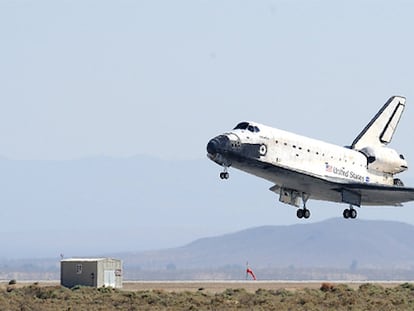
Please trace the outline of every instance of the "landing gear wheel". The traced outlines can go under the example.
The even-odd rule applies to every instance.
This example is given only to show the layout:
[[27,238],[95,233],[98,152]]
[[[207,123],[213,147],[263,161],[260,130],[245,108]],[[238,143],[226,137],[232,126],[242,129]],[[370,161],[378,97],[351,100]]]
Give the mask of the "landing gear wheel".
[[303,209],[301,209],[301,208],[297,210],[297,216],[299,219],[303,218],[308,219],[310,216],[310,210],[306,209],[307,208]]
[[350,219],[355,219],[357,216],[357,211],[353,208],[349,208],[351,209],[345,209],[343,212],[343,216],[345,219],[352,218]]
[[343,212],[343,216],[346,220],[347,219],[350,217],[350,210],[349,209],[345,209]]
[[357,216],[357,211],[355,209],[351,209],[350,212],[350,218],[355,219]]
[[228,179],[229,177],[229,173],[227,172],[221,172],[220,174],[220,178],[223,179]]

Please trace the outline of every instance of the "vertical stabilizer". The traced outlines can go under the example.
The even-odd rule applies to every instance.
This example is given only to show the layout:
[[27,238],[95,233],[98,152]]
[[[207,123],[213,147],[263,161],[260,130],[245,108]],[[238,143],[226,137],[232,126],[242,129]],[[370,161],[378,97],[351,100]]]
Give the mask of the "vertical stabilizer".
[[354,149],[360,150],[365,147],[383,147],[390,143],[405,107],[405,98],[400,96],[392,96],[385,104],[370,122],[357,137],[353,142],[351,148]]

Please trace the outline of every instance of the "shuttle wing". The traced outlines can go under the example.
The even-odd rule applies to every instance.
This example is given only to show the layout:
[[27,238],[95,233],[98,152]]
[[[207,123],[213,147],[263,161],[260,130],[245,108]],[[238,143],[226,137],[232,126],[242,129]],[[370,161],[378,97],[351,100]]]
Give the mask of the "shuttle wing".
[[359,183],[346,183],[301,172],[289,169],[267,165],[263,165],[263,168],[270,173],[283,178],[284,179],[274,180],[275,185],[269,189],[274,192],[279,193],[281,188],[295,189],[295,190],[309,194],[311,198],[318,200],[331,201],[335,202],[352,204],[356,206],[371,206],[375,205],[388,206],[401,206],[404,202],[414,201],[414,188],[403,187],[399,186],[389,186],[373,184]]
[[374,147],[385,146],[391,142],[393,136],[405,107],[405,98],[400,96],[392,96],[385,104],[375,116],[357,137],[353,142],[351,148],[354,149],[360,150],[365,147]]
[[361,195],[361,205],[371,205],[394,206],[401,206],[402,203],[414,200],[414,189],[412,188],[392,186],[373,185],[367,184],[352,184],[343,186]]

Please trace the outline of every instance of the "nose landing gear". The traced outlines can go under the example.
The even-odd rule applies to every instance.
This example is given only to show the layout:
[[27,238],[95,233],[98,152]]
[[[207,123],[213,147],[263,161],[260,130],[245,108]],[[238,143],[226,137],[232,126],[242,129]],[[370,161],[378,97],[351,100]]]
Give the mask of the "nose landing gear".
[[221,175],[219,175],[222,180],[224,179],[228,179],[229,177],[229,173],[227,172],[227,168],[228,167],[224,166],[223,165],[224,171],[219,174]]
[[220,174],[220,178],[223,179],[228,179],[229,177],[229,173],[227,172],[221,172]]

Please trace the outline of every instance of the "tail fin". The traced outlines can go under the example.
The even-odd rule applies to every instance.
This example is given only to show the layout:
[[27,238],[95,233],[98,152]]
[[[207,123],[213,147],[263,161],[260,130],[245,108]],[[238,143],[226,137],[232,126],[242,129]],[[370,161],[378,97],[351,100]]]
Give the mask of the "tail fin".
[[405,107],[405,98],[400,96],[392,96],[385,104],[370,122],[357,137],[353,142],[351,148],[359,150],[368,146],[372,147],[385,146],[391,142],[393,136]]

